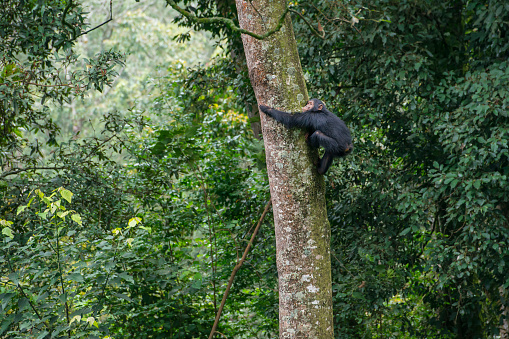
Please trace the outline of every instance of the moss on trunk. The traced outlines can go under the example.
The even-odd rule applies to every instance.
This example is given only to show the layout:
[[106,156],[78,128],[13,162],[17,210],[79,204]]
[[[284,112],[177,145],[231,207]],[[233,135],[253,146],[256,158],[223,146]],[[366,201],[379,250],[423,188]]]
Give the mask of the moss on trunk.
[[[274,213],[277,248],[277,263],[279,279],[279,292],[280,338],[333,338],[330,244],[330,227],[327,217],[323,176],[318,174],[313,163],[318,157],[317,151],[309,148],[306,144],[303,131],[286,129],[280,124],[261,113],[263,136],[266,150],[268,171]],[[284,24],[279,32],[262,41],[246,35],[242,36],[251,81],[259,104],[263,104],[287,111],[300,111],[308,97],[290,17],[288,14]],[[241,28],[261,34],[275,26],[286,5],[285,0],[269,1],[264,0],[251,2],[236,0]]]

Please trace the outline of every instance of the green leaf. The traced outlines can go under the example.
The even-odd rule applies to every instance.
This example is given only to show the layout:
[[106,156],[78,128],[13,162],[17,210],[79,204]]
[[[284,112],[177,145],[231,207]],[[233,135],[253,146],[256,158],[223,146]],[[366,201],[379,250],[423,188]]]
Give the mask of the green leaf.
[[23,309],[29,305],[29,300],[27,298],[23,297],[19,299],[18,303],[18,307],[20,311],[25,310]]
[[67,300],[67,293],[63,293],[65,294],[60,294],[58,297],[59,300],[63,303],[65,303]]
[[43,212],[36,213],[40,218],[45,220],[47,217],[47,215],[49,211],[47,210],[46,210]]
[[17,209],[17,215],[18,215],[24,211],[27,207],[26,205],[22,206],[19,206]]
[[152,231],[151,227],[148,227],[140,226],[140,229],[144,229],[145,230],[149,233],[153,232]]
[[75,315],[75,317],[74,315],[70,321],[70,325],[71,324],[75,321],[77,321],[79,323],[81,319],[81,315]]
[[195,281],[191,284],[191,288],[192,287],[196,289],[200,289],[202,286],[202,280],[200,279],[200,280]]
[[36,301],[38,302],[46,298],[49,294],[48,292],[45,292],[41,294],[37,297]]
[[83,276],[79,273],[71,273],[73,274],[69,274],[68,279],[76,282],[83,282],[84,280]]
[[6,235],[7,237],[14,238],[12,231],[12,229],[8,227],[4,227],[2,230],[2,234]]
[[29,201],[29,204],[28,202],[27,207],[30,207],[31,204],[35,198],[36,197],[32,197]]
[[37,338],[38,339],[42,339],[46,337],[49,333],[48,331],[45,331],[41,332]]
[[71,219],[80,225],[82,225],[82,221],[81,217],[78,213],[74,213],[76,214],[71,215]]
[[0,298],[2,309],[5,310],[7,309],[7,306],[10,301],[15,295],[14,293],[2,293],[1,295],[0,293]]
[[113,292],[112,294],[117,297],[125,300],[129,302],[132,302],[132,299],[128,297],[128,296],[124,294],[116,293]]
[[0,328],[0,335],[2,335],[5,331],[10,326],[14,319],[15,315],[16,314],[11,314],[11,315],[7,317],[1,322],[2,324],[2,326]]
[[411,227],[409,227],[405,229],[399,234],[403,236],[404,235],[405,235],[411,231]]
[[362,293],[358,292],[353,292],[352,295],[353,298],[360,299],[365,299]]
[[130,228],[135,226],[139,223],[140,223],[142,219],[139,217],[133,217],[135,218],[131,218],[128,223],[128,227]]
[[42,199],[44,198],[44,194],[41,190],[37,189],[36,188],[35,193],[38,194],[39,198]]
[[61,187],[60,192],[61,196],[70,203],[71,203],[71,201],[73,194],[72,192],[66,189],[62,188]]
[[125,272],[121,273],[118,275],[123,279],[129,281],[130,283],[134,283],[134,280],[132,276]]
[[62,200],[58,200],[56,201],[52,203],[51,203],[50,207],[50,211],[52,214],[55,213],[56,210],[60,207],[61,201]]
[[13,223],[14,222],[3,219],[0,219],[0,225],[5,226],[11,226]]
[[12,281],[13,284],[16,285],[19,283],[19,277],[17,273],[12,273],[8,275],[9,280]]
[[451,184],[451,188],[455,188],[457,185],[459,181],[456,179],[454,179]]
[[58,218],[59,216],[60,218],[65,220],[65,216],[69,214],[72,211],[68,211],[62,212],[63,211],[58,211],[57,214]]

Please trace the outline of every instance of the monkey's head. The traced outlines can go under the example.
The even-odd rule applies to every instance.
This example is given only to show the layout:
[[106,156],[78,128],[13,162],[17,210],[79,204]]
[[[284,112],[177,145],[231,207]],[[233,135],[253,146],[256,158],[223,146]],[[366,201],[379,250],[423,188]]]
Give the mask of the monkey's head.
[[302,108],[304,113],[305,112],[309,111],[312,112],[316,112],[321,111],[324,107],[325,109],[325,105],[321,100],[317,99],[310,99],[306,105]]

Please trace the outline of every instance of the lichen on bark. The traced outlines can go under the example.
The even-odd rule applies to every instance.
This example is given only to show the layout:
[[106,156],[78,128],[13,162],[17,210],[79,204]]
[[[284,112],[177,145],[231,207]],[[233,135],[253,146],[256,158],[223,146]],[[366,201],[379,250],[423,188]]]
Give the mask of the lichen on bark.
[[[305,142],[304,133],[298,130],[289,130],[261,113],[262,128],[267,158],[267,166],[274,213],[279,283],[279,292],[280,338],[333,338],[330,254],[330,226],[327,219],[324,182],[322,176],[318,174],[313,163],[317,158],[317,151],[309,148]],[[263,104],[287,111],[300,111],[308,97],[290,17],[288,14],[280,31],[262,41],[246,35],[242,36],[251,82],[259,104]],[[285,0],[269,0],[250,1],[236,0],[241,28],[260,34],[278,20],[286,7]]]

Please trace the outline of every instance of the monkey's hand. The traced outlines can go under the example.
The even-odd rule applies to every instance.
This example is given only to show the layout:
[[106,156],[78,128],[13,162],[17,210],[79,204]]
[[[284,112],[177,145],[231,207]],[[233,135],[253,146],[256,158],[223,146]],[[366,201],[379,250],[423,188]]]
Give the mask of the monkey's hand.
[[269,114],[271,113],[269,113],[272,108],[264,105],[259,105],[259,108],[263,113],[271,115]]

